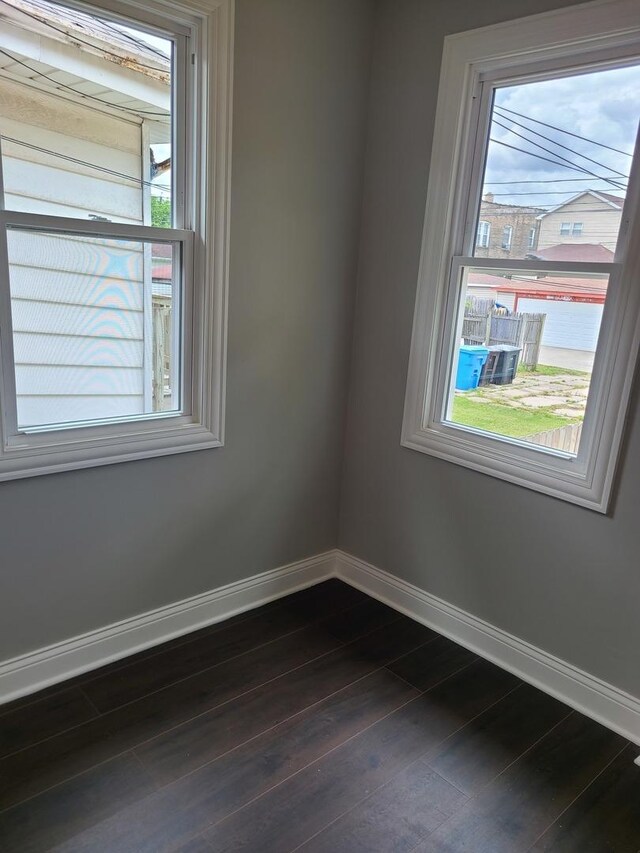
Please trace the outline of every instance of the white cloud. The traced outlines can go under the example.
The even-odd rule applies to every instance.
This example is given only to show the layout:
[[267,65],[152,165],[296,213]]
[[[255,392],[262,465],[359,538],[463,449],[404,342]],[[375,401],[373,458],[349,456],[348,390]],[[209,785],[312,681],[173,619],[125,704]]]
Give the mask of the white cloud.
[[[623,195],[625,190],[616,190],[615,185],[625,186],[627,181],[616,174],[628,175],[632,158],[601,146],[609,146],[631,154],[634,147],[640,112],[640,65],[501,88],[496,92],[492,138],[514,147],[491,143],[489,147],[484,191],[493,191],[499,201],[550,207],[584,189],[592,188]],[[546,125],[567,130],[583,139],[563,133]],[[609,176],[612,183],[596,179],[593,175]],[[573,169],[572,164],[587,170],[590,174]],[[563,159],[559,165],[549,162]],[[545,125],[527,119],[536,119]]]

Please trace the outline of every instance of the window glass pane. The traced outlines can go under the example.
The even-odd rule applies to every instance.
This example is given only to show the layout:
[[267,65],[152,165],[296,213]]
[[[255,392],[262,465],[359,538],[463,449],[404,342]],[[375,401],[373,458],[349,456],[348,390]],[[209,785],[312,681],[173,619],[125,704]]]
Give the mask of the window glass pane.
[[0,30],[0,128],[6,207],[11,210],[95,220],[164,226],[171,226],[171,185],[172,135],[171,127],[172,41],[147,34],[141,30],[43,0],[2,0],[2,26]]
[[496,236],[509,226],[514,230],[510,245],[498,239],[483,241],[478,230],[474,255],[481,257],[575,261],[612,261],[616,247],[640,113],[640,64],[554,79],[501,87],[495,90],[487,156],[477,221],[487,222]]
[[180,267],[180,247],[178,243],[156,243],[59,234],[10,228],[8,240],[18,422],[20,429],[180,410],[179,318],[180,288],[177,281]]
[[452,367],[452,379],[446,407],[448,422],[503,436],[521,439],[535,445],[575,454],[578,450],[609,276],[474,268],[466,268],[462,275],[462,296],[457,322],[457,335]]

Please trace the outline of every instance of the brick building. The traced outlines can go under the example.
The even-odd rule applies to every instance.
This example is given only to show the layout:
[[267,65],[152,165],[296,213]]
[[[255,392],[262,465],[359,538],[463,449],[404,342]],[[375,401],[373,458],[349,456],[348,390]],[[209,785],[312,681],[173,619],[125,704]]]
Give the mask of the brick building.
[[476,239],[475,253],[476,257],[486,257],[523,259],[537,247],[539,223],[538,217],[546,212],[545,208],[496,203],[492,193],[487,193],[482,199]]

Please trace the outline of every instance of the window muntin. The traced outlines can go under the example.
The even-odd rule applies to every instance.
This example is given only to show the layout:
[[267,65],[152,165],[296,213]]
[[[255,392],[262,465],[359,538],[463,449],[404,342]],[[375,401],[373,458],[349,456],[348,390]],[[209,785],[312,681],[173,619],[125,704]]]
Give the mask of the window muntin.
[[[0,125],[5,204],[9,210],[98,221],[181,227],[183,222],[173,220],[172,202],[176,170],[171,170],[175,115],[173,110],[176,51],[176,40],[153,35],[134,25],[126,26],[95,11],[81,11],[45,0],[33,11],[6,0],[3,12],[4,34],[0,34],[0,64],[4,72],[0,79]],[[53,52],[61,29],[76,48],[76,61],[72,66],[63,50],[58,60]],[[118,62],[136,69],[138,80],[117,72]],[[32,56],[31,41],[39,37],[43,46],[39,59]]]
[[[491,95],[490,127],[482,185],[483,202],[477,215],[479,229],[483,207],[489,191],[493,216],[518,216],[519,222],[539,221],[537,253],[542,260],[560,260],[557,269],[488,269],[462,265],[459,285],[462,295],[455,322],[464,344],[453,353],[453,370],[446,401],[447,423],[469,426],[507,438],[527,437],[534,445],[577,455],[608,284],[614,265],[581,273],[572,263],[594,263],[595,251],[591,244],[553,245],[556,230],[548,224],[566,208],[591,216],[591,231],[597,251],[616,246],[640,111],[631,94],[640,91],[640,63],[620,68],[609,67],[587,74],[564,74],[541,81],[524,80],[493,88]],[[624,81],[629,88],[625,106],[631,117],[608,130],[607,141],[584,137],[573,143],[574,160],[568,160],[569,142],[581,123],[598,128],[594,91],[604,106],[619,96]],[[593,180],[597,189],[576,191],[575,182],[563,186],[562,174],[572,175],[583,169],[581,162],[592,162],[598,155],[600,182],[616,193],[601,191],[592,175],[580,180]],[[576,123],[563,131],[558,117],[553,130],[549,129],[549,116],[559,113],[569,90]],[[561,222],[560,232],[570,238],[582,237],[583,221]],[[493,299],[493,307],[469,309],[475,289]],[[503,226],[501,249],[512,250],[513,225]],[[490,189],[499,177],[500,199]],[[540,159],[540,140],[544,141],[544,159]],[[472,378],[464,375],[464,369],[476,370]],[[544,124],[538,122],[538,115],[544,115]],[[542,169],[551,168],[550,178]]]
[[[591,381],[592,353],[596,351],[609,279],[609,273],[593,271],[589,273],[532,269],[481,266],[457,264],[460,285],[456,322],[460,342],[450,354],[449,389],[444,417],[446,423],[524,442],[547,451],[559,450],[568,455],[577,456]],[[540,346],[545,334],[552,343],[561,343],[566,339],[567,327],[581,325],[572,335],[573,350]],[[492,304],[473,293],[486,293],[489,287],[498,294]],[[541,358],[556,362],[542,365]]]
[[[229,173],[231,15],[228,0],[186,0],[174,16],[148,0],[96,0],[97,6],[83,5],[83,12],[39,0],[39,14],[65,14],[66,38],[51,34],[44,20],[38,38],[23,38],[29,65],[50,74],[37,63],[71,61],[72,69],[57,68],[49,92],[40,76],[34,88],[65,105],[27,112],[32,121],[49,124],[40,130],[48,148],[34,155],[71,168],[70,181],[94,176],[96,161],[65,143],[58,152],[52,143],[62,137],[86,139],[77,129],[83,124],[66,120],[70,109],[78,119],[90,103],[100,120],[91,122],[90,142],[116,150],[127,145],[137,151],[139,171],[113,174],[128,190],[137,189],[134,218],[94,212],[93,202],[108,203],[108,193],[75,196],[84,205],[80,219],[70,211],[38,205],[37,210],[0,208],[0,480],[221,445],[223,436]],[[24,313],[21,297],[31,297],[9,263],[10,231],[61,240],[94,243],[96,256],[107,245],[135,245],[145,256],[143,340],[137,340],[137,364],[117,363],[117,368],[133,368],[138,374],[113,371],[105,384],[114,394],[101,411],[70,417],[78,401],[66,399],[62,417],[18,411],[18,397],[48,388],[45,374],[82,393],[82,381],[71,383],[68,374],[93,365],[85,363],[46,364],[38,377],[27,357],[22,365],[14,357],[18,350],[25,357],[25,346],[14,344],[12,310]],[[87,43],[92,62],[108,72],[110,86],[98,87],[82,78],[83,50],[75,41],[87,39],[70,25],[84,13],[97,22],[98,35],[107,39],[106,30],[154,55],[143,68],[113,56],[110,43],[104,52]],[[59,293],[43,290],[41,276],[29,276],[28,287],[39,287],[54,304],[71,288],[79,306],[95,299],[74,322],[81,327],[107,307],[102,303],[108,283],[93,269],[93,295],[77,286],[82,270],[58,270]],[[115,391],[124,389],[144,370],[144,404],[135,411],[114,411]],[[124,108],[140,109],[140,95],[150,76],[157,104],[136,122]],[[111,304],[111,321],[124,329],[133,316]],[[121,133],[123,116],[127,124],[137,124],[135,147]],[[133,85],[133,90],[112,99],[114,78]],[[165,153],[164,171],[160,180],[146,170]],[[0,98],[0,135],[8,137],[4,98]],[[166,70],[168,49],[171,74],[157,77],[154,62],[157,55]],[[78,91],[54,92],[54,83],[79,84]],[[16,35],[15,21],[3,22],[0,49],[7,32]],[[166,117],[168,102],[169,120],[158,128],[158,107]],[[160,313],[165,321],[162,336],[153,318]],[[156,195],[167,203],[152,211],[152,198]],[[42,313],[30,309],[31,321],[42,323]],[[0,53],[0,66],[15,60]],[[19,85],[30,86],[26,68]],[[115,122],[106,138],[104,121]],[[34,151],[14,142],[14,151]],[[72,316],[65,306],[63,319],[68,325]],[[10,50],[23,50],[14,37]],[[0,200],[5,182],[0,168]],[[49,36],[55,50],[46,49]],[[163,349],[153,346],[162,337]],[[61,308],[55,304],[49,318]],[[67,161],[51,152],[70,156]]]
[[[558,241],[560,224],[571,217],[559,215],[554,249],[526,247],[528,260],[495,258],[495,250],[474,252],[477,216],[488,195],[523,176],[484,174],[484,164],[490,161],[489,129],[494,92],[501,87],[609,69],[637,66],[640,53],[640,26],[632,0],[613,0],[604,7],[590,6],[590,15],[572,8],[446,39],[429,186],[421,265],[408,380],[402,443],[406,446],[603,512],[607,509],[637,349],[634,329],[640,321],[640,299],[632,271],[638,262],[640,176],[635,158],[617,244],[617,256],[603,246],[591,247],[597,261],[574,260],[572,239]],[[446,419],[453,353],[460,342],[459,316],[462,267],[534,272],[569,272],[569,267],[544,258],[559,253],[569,260],[571,273],[610,275],[580,447],[576,457],[556,449],[540,450],[515,439],[503,439],[491,433],[449,424]],[[526,207],[537,205],[529,190],[542,191],[533,176],[519,190],[527,193]],[[452,102],[466,104],[466,114],[451,109]],[[554,41],[549,43],[549,18],[553,19]],[[563,182],[553,178],[563,191],[576,180]],[[449,210],[452,216],[441,219],[442,210]],[[514,201],[502,195],[501,205]],[[619,209],[620,192],[612,203]],[[534,227],[539,230],[544,208]],[[584,215],[570,220],[587,221]]]
[[[593,236],[593,242],[615,253],[635,139],[637,114],[632,102],[637,96],[637,66],[626,65],[573,74],[549,75],[544,79],[498,86],[493,89],[481,195],[483,200],[477,213],[477,220],[484,219],[485,199],[491,198],[491,220],[501,225],[516,215],[527,229],[538,227],[537,249],[544,250],[582,236],[584,228]],[[628,105],[616,122],[609,121],[603,103],[606,96],[610,103],[621,101]],[[564,259],[582,260],[584,255],[577,249]],[[598,144],[603,133],[612,138],[612,146]],[[524,259],[524,250],[510,256]],[[595,93],[590,103],[588,92]]]
[[[3,205],[8,214],[23,213],[39,231],[8,226],[5,234],[12,322],[15,399],[8,402],[19,433],[44,426],[66,428],[117,419],[182,412],[181,374],[183,275],[180,243],[120,238],[108,239],[110,224],[170,229],[185,213],[172,204],[173,185],[183,194],[182,174],[172,166],[175,42],[88,12],[67,9],[58,3],[45,2],[36,18],[8,2],[7,46],[0,33],[0,53],[10,74],[15,67],[28,75],[16,80],[0,76],[0,147]],[[67,59],[49,55],[47,37],[57,36],[62,27],[79,52],[71,75]],[[102,224],[105,236],[44,229],[50,217]],[[29,58],[29,39],[44,29],[41,60]],[[125,76],[119,62],[137,68],[136,97],[131,96],[131,74]]]
[[[66,427],[78,423],[180,410],[181,353],[179,316],[181,283],[180,243],[81,236],[11,227],[7,230],[18,431],[25,431],[44,426]],[[156,269],[150,293],[145,290],[144,267],[159,246],[163,246],[163,267]]]

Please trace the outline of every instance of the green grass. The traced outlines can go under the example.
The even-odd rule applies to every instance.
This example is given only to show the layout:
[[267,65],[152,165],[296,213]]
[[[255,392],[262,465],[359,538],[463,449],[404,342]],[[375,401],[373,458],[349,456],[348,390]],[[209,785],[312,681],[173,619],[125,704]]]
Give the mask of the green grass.
[[521,365],[518,366],[517,373],[521,375],[528,375],[533,376],[537,375],[544,376],[572,375],[577,376],[589,376],[589,373],[573,369],[563,368],[547,365],[538,364],[535,370],[531,370]]
[[513,437],[521,437],[568,425],[577,420],[556,415],[544,410],[527,410],[508,406],[493,402],[476,402],[457,395],[454,400],[452,418],[452,422],[503,435]]

